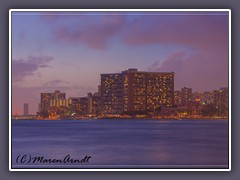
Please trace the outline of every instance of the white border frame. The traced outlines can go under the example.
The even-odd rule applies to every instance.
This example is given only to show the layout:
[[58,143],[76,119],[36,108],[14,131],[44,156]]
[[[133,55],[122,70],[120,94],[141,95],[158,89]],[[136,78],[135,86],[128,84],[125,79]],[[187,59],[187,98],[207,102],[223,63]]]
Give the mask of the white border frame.
[[[9,12],[9,171],[231,171],[231,10],[229,9],[10,9]],[[12,138],[11,133],[12,111],[12,74],[11,70],[12,64],[12,41],[11,36],[12,28],[11,30],[12,16],[12,12],[24,12],[22,11],[31,12],[31,11],[38,12],[43,12],[47,11],[56,12],[68,11],[79,12],[86,12],[93,11],[100,12],[107,11],[105,12],[116,11],[121,12],[130,11],[135,12],[139,11],[146,12],[167,12],[171,11],[176,12],[191,12],[195,11],[204,12],[212,12],[216,11],[221,12],[228,12],[229,14],[229,65],[229,73],[228,71],[229,80],[228,78],[229,84],[229,139],[229,155],[228,159],[229,163],[229,168],[227,169],[48,169],[27,169],[16,169],[11,167],[12,165],[12,161],[11,142]]]

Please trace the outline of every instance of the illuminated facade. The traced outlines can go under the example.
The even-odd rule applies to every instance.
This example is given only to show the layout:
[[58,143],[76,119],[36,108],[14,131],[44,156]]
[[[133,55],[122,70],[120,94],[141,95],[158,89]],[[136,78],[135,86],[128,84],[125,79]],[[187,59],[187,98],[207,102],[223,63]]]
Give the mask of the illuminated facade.
[[45,112],[49,111],[51,106],[53,106],[53,103],[56,103],[56,105],[64,102],[65,104],[65,97],[66,97],[65,93],[61,93],[60,91],[56,91],[52,93],[41,93],[40,107],[39,108],[41,114],[41,112]]
[[173,106],[174,102],[174,73],[151,72],[147,72],[137,71],[137,69],[129,69],[121,73],[113,74],[101,74],[101,92],[102,114],[119,114],[128,112],[137,114],[139,113],[154,112],[162,106]]
[[222,88],[219,90],[214,90],[213,93],[213,103],[215,107],[218,111],[219,115],[223,115],[227,116],[228,114],[228,112],[229,108],[228,110],[229,98],[229,92],[228,88]]
[[174,94],[174,104],[178,106],[181,104],[181,92],[179,91],[175,91]]
[[71,103],[71,99],[50,99],[50,107],[63,107],[61,106],[68,107]]
[[203,97],[201,103],[205,105],[206,104],[213,104],[213,91],[208,92],[208,91],[204,92],[203,93]]
[[71,99],[71,103],[70,107],[73,112],[78,115],[87,115],[88,113],[88,106],[89,108],[88,102],[88,98],[86,97],[71,97],[68,99]]
[[123,113],[123,74],[119,73],[115,74],[101,74],[101,112],[104,114],[119,114]]
[[100,111],[100,97],[98,92],[97,92],[93,94],[92,93],[88,93],[87,97],[88,101],[88,114],[91,115],[99,115]]
[[228,87],[224,88],[221,88],[220,91],[220,103],[222,107],[223,108],[224,108],[228,110],[229,100],[229,91]]
[[193,96],[192,92],[192,88],[189,88],[185,87],[181,89],[181,101],[182,105],[188,105],[191,101],[192,103],[192,96]]

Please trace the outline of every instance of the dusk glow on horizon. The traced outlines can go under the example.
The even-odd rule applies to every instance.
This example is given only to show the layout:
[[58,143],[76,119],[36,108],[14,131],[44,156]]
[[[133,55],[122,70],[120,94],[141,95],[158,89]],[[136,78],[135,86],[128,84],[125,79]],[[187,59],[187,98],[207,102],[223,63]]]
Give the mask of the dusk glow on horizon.
[[136,68],[140,71],[161,72],[175,72],[175,90],[179,90],[183,87],[189,87],[196,91],[202,92],[221,88],[222,87],[228,87],[229,23],[229,17],[227,12],[12,12],[12,114],[23,114],[23,104],[28,102],[30,114],[36,114],[41,92],[51,92],[58,90],[66,93],[67,97],[84,97],[89,92],[93,93],[97,91],[98,86],[100,83],[100,74],[121,72],[130,68]]

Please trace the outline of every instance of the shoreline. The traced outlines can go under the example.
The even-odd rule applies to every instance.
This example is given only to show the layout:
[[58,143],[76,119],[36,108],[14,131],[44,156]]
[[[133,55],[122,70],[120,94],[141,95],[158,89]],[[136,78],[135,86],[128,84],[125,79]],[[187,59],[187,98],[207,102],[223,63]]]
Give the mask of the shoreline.
[[107,117],[109,118],[77,118],[75,119],[71,118],[67,118],[51,119],[47,119],[49,118],[44,119],[40,119],[34,118],[28,119],[24,118],[26,119],[16,118],[12,118],[12,120],[33,120],[40,121],[38,120],[43,121],[51,121],[68,120],[77,120],[75,121],[84,120],[91,120],[89,121],[94,120],[130,120],[134,121],[141,120],[170,120],[168,121],[173,120],[177,121],[186,120],[229,120],[229,118],[146,118],[148,117],[144,118],[111,118]]

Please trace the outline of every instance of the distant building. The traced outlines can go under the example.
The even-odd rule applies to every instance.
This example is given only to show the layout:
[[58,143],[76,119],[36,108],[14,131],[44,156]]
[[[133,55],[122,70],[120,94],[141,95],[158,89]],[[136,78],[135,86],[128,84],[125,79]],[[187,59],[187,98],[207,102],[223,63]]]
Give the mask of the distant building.
[[203,92],[203,97],[201,103],[205,105],[209,104],[213,104],[214,99],[213,96],[213,91],[208,91],[210,92],[207,91],[205,92]]
[[99,93],[94,93],[92,99],[92,113],[95,115],[99,115],[101,110],[101,99]]
[[213,93],[213,103],[216,109],[218,110],[218,114],[221,116],[227,116],[228,114],[229,96],[229,92],[228,88],[222,88],[219,90],[214,90]]
[[88,105],[88,111],[87,109],[88,114],[92,114],[93,112],[93,100],[92,93],[88,93],[87,95]]
[[87,97],[81,97],[79,98],[80,112],[83,116],[84,115],[88,114],[88,101]]
[[41,103],[38,103],[38,111],[36,112],[40,113],[41,111]]
[[224,87],[226,88],[220,88],[220,104],[221,108],[220,106],[222,112],[224,111],[228,111],[229,103],[229,91],[228,87]]
[[196,92],[192,93],[192,100],[193,102],[197,102],[201,103],[201,102],[203,98],[203,93],[199,92]]
[[220,90],[215,90],[201,93],[202,95],[200,102],[202,106],[201,108],[202,108],[203,115],[208,116],[215,116],[226,117],[228,116],[229,108],[229,94],[228,87],[224,88],[220,88]]
[[87,115],[89,111],[88,97],[72,97],[68,98],[71,99],[71,103],[70,108],[76,115],[81,115],[79,116]]
[[81,108],[80,101],[80,97],[72,97],[68,98],[71,99],[71,109],[75,112],[73,113],[80,114]]
[[101,105],[103,114],[120,114],[128,112],[129,113],[135,113],[154,112],[162,106],[173,106],[174,102],[174,72],[143,72],[136,69],[129,69],[120,73],[108,74],[101,74]]
[[60,91],[56,90],[55,92],[51,93],[41,93],[40,108],[39,107],[40,111],[39,113],[45,113],[43,114],[49,113],[50,109],[52,111],[56,111],[52,108],[54,105],[59,106],[64,103],[65,103],[66,96],[65,93],[61,93]]
[[23,110],[23,114],[24,116],[28,116],[29,114],[29,104],[28,103],[24,103]]
[[181,89],[181,101],[182,105],[188,105],[192,100],[192,88],[189,88],[185,87]]

